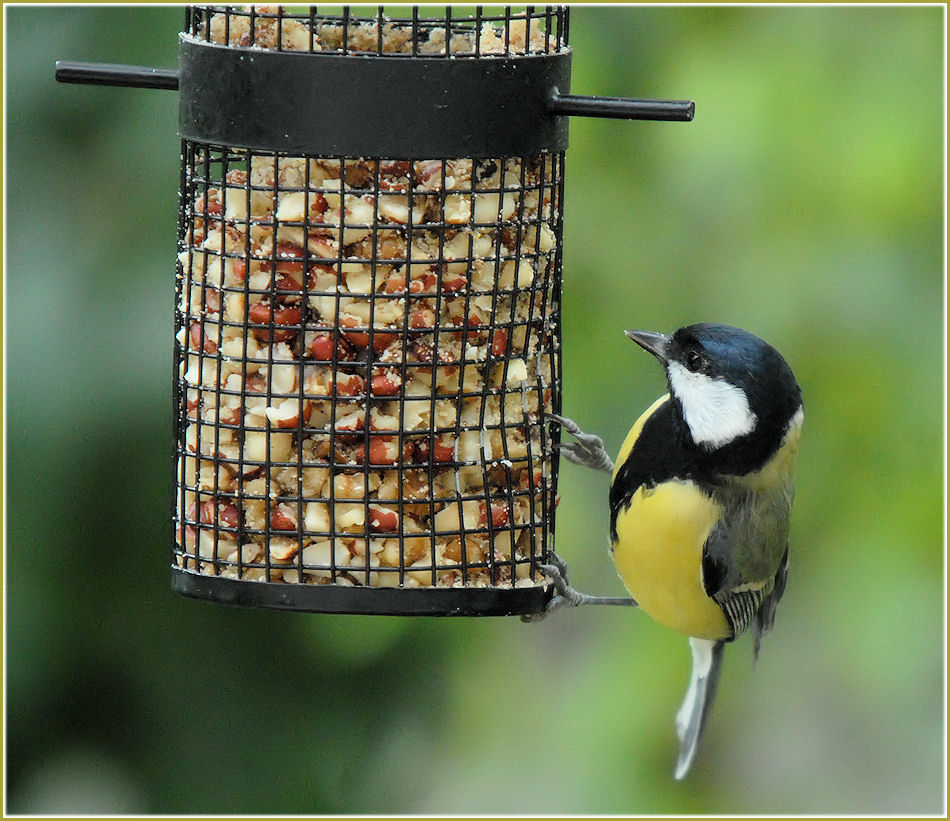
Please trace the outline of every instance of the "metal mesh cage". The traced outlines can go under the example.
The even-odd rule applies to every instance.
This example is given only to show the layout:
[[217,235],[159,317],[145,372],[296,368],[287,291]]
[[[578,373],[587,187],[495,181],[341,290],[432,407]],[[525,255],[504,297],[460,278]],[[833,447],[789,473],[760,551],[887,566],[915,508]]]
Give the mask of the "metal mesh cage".
[[[559,285],[561,264],[563,151],[514,156],[426,158],[289,155],[183,140],[176,354],[176,478],[174,566],[191,577],[187,592],[217,596],[194,576],[284,586],[277,599],[305,609],[380,610],[360,592],[370,588],[530,591],[529,598],[474,605],[477,612],[528,612],[543,607],[541,564],[553,540],[556,467],[544,414],[559,408]],[[234,45],[357,54],[365,52],[423,56],[466,56],[559,48],[567,36],[563,15],[551,12],[456,19],[370,18],[208,8],[188,12],[192,35]],[[458,612],[458,603],[443,597],[420,612]],[[339,605],[318,588],[351,588]]]
[[396,13],[386,12],[384,6],[361,8],[345,6],[339,13],[319,12],[316,6],[300,12],[289,11],[279,6],[207,6],[190,8],[185,25],[187,33],[204,42],[233,46],[337,54],[425,57],[502,57],[557,53],[568,43],[568,16],[565,8],[527,6],[524,11],[512,11],[511,7],[502,7],[496,13],[486,12],[482,6],[476,6],[471,14],[446,5],[441,14],[436,14],[437,7],[423,7],[423,16],[417,8],[397,7]]

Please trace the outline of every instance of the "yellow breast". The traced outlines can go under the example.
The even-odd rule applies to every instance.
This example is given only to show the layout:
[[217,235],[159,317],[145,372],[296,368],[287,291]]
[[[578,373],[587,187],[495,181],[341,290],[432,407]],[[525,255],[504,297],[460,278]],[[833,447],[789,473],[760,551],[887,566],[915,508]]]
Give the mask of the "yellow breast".
[[731,632],[722,610],[706,593],[702,585],[701,567],[703,547],[721,512],[720,506],[690,482],[675,481],[662,484],[653,489],[639,488],[632,498],[630,506],[619,513],[616,523],[618,539],[613,546],[613,558],[622,581],[643,610],[658,622],[687,635],[707,639],[730,638]]

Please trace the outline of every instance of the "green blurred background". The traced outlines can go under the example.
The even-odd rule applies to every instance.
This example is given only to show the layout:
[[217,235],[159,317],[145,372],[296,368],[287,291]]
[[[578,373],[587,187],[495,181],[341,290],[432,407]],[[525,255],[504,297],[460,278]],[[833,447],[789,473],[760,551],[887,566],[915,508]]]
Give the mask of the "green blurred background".
[[[943,275],[943,7],[574,7],[574,93],[695,99],[692,125],[574,119],[567,174],[564,322],[564,409],[616,450],[633,418],[664,388],[658,367],[622,336],[628,326],[667,330],[701,319],[737,323],[772,341],[794,366],[807,398],[789,589],[756,669],[747,639],[730,649],[718,699],[694,773],[684,784],[673,782],[674,718],[689,674],[687,642],[635,612],[611,608],[559,612],[544,622],[336,617],[237,610],[179,598],[168,592],[172,318],[178,171],[177,98],[170,92],[56,85],[52,65],[59,58],[174,67],[182,8],[6,7],[7,790],[10,813],[736,813],[767,814],[939,813],[944,808]],[[562,472],[557,544],[580,590],[621,593],[606,552],[605,481],[567,464]]]

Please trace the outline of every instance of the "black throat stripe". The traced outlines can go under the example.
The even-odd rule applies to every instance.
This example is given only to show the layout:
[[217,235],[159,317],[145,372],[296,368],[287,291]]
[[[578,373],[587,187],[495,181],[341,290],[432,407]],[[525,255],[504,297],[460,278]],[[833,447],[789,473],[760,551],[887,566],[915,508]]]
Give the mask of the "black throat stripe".
[[699,452],[689,436],[675,400],[668,400],[659,406],[645,422],[639,436],[619,469],[611,486],[609,495],[610,517],[610,532],[612,543],[617,540],[616,520],[620,512],[628,507],[634,494],[640,487],[651,488],[671,479],[692,479],[704,485]]

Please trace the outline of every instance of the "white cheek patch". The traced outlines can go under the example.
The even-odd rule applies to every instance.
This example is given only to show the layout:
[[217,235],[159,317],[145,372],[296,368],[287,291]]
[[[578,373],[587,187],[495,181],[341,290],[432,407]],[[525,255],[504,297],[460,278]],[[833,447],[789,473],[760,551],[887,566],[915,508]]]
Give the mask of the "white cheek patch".
[[712,379],[704,374],[691,372],[678,363],[672,361],[667,365],[672,392],[680,402],[685,420],[696,443],[712,449],[720,447],[753,430],[756,424],[756,416],[751,410],[744,392],[722,379]]
[[799,436],[803,425],[804,415],[803,407],[800,407],[790,421],[786,430],[786,439]]

